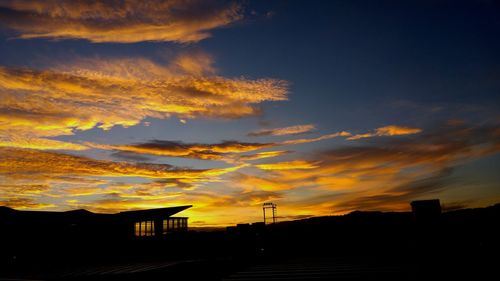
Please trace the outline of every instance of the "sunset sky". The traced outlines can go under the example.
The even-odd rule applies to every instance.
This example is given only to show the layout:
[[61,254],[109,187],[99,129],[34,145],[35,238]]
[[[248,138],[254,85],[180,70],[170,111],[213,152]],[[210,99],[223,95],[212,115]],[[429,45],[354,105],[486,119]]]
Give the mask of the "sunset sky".
[[69,210],[83,208],[94,212],[111,213],[125,210],[194,205],[182,214],[190,217],[190,226],[221,226],[262,220],[262,203],[277,202],[279,220],[346,213],[357,210],[407,211],[411,200],[439,198],[446,209],[487,206],[500,202],[500,7],[498,1],[477,0],[465,1],[214,1],[181,0],[163,1],[66,1],[0,0],[0,205],[29,210]]

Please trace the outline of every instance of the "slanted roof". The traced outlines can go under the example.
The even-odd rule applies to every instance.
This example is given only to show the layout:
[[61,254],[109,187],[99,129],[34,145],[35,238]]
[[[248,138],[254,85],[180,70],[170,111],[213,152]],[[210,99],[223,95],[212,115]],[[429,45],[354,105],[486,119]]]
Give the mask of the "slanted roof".
[[61,212],[53,211],[31,211],[17,210],[4,206],[0,206],[0,214],[4,217],[34,219],[40,220],[41,219],[55,219],[59,220],[63,219],[70,220],[76,219],[85,220],[93,220],[98,218],[105,219],[123,219],[128,221],[133,220],[139,221],[140,220],[151,220],[169,217],[193,206],[191,205],[187,205],[185,206],[181,206],[131,211],[126,211],[114,214],[107,214],[95,213],[82,209]]
[[413,207],[419,207],[426,206],[424,207],[435,206],[440,206],[440,200],[438,199],[429,199],[425,200],[416,200],[411,202],[410,205]]
[[10,213],[15,211],[14,209],[4,206],[0,206],[0,213]]
[[162,218],[169,217],[186,209],[192,207],[192,205],[187,205],[181,206],[162,208],[150,209],[145,210],[127,211],[121,212],[117,214],[127,219],[148,220],[152,220],[158,218]]

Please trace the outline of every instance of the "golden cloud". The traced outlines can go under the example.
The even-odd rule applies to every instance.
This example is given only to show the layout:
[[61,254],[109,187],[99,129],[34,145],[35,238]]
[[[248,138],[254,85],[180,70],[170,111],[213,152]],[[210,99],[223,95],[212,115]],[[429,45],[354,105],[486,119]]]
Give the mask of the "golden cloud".
[[313,157],[314,161],[296,160],[297,163],[315,163],[310,169],[293,169],[293,165],[287,165],[289,162],[254,165],[259,168],[265,168],[259,176],[238,173],[235,182],[242,188],[246,190],[258,189],[284,192],[282,203],[293,209],[303,209],[316,214],[331,214],[333,209],[337,213],[344,213],[356,210],[408,210],[408,201],[431,194],[435,196],[441,192],[445,192],[453,187],[453,182],[450,178],[452,167],[469,161],[500,152],[499,139],[495,128],[482,127],[456,127],[452,128],[442,128],[408,139],[383,140],[371,143],[372,145],[343,147],[319,152]]
[[83,39],[98,43],[107,42],[129,43],[147,41],[197,42],[210,36],[210,30],[228,25],[242,18],[242,10],[241,6],[233,2],[190,0],[191,1],[173,0],[164,1],[154,0],[145,2],[140,0],[110,1],[48,0],[44,1],[26,0],[1,1],[0,21],[4,27],[13,30],[18,33],[19,38]]
[[55,205],[37,202],[36,203],[36,198],[42,194],[50,190],[50,186],[45,184],[22,184],[8,183],[7,181],[3,181],[0,185],[0,206],[5,206],[13,208],[24,209],[41,209],[51,207]]
[[282,180],[278,178],[262,177],[241,173],[236,173],[231,179],[234,184],[239,187],[246,191],[259,190],[274,192],[275,191],[287,190],[293,188],[292,186],[289,186],[287,182]]
[[8,199],[0,199],[0,206],[4,206],[16,209],[21,209],[19,210],[25,209],[32,210],[41,209],[45,209],[55,207],[55,205],[53,204],[36,202],[36,200],[29,198],[10,198]]
[[286,170],[307,169],[312,169],[320,167],[316,165],[319,163],[314,163],[306,161],[300,160],[294,160],[296,161],[283,162],[273,163],[263,164],[259,164],[253,165],[256,167],[263,170],[269,170],[273,171],[278,170]]
[[434,196],[453,187],[449,177],[452,171],[451,167],[463,162],[499,152],[498,130],[490,128],[441,128],[412,138],[398,139],[380,139],[370,145],[341,147],[309,155],[309,159],[267,164],[268,165],[278,164],[286,167],[286,163],[294,162],[298,164],[309,163],[308,169],[248,169],[227,175],[224,181],[213,186],[180,192],[176,189],[167,191],[161,183],[149,183],[136,185],[110,186],[106,198],[83,205],[95,209],[108,210],[158,207],[167,205],[196,203],[196,207],[187,214],[202,225],[229,224],[259,219],[259,207],[263,202],[272,201],[279,204],[280,216],[340,214],[359,209],[366,210],[408,210],[408,201],[431,194]]
[[248,133],[248,136],[277,136],[290,135],[307,133],[312,131],[316,128],[313,124],[310,124],[306,125],[298,125],[281,128],[269,129],[265,129],[252,132]]
[[235,118],[258,114],[260,110],[254,106],[265,101],[278,101],[287,99],[287,85],[285,81],[269,79],[248,80],[243,78],[229,79],[212,74],[211,57],[202,53],[195,53],[191,56],[186,53],[169,65],[161,65],[145,59],[79,59],[68,65],[60,65],[44,70],[0,67],[0,145],[42,149],[65,149],[80,150],[87,149],[84,145],[64,142],[47,138],[72,134],[78,130],[88,130],[96,127],[106,130],[118,125],[126,127],[136,125],[146,117],[159,118],[167,118],[173,115],[183,118],[208,117]]
[[[163,179],[151,181],[152,182],[138,183],[115,182],[104,185],[96,186],[91,186],[85,185],[73,187],[65,188],[61,190],[63,193],[73,197],[77,197],[95,195],[104,195],[111,194],[118,195],[123,198],[141,198],[145,200],[165,198],[169,198],[181,195],[183,193],[179,191],[172,192],[173,188],[181,189],[184,191],[193,189],[196,183],[197,182],[190,179],[186,179],[170,178],[168,179]],[[212,179],[208,179],[203,181],[206,182]]]
[[240,155],[236,157],[237,161],[247,161],[263,159],[276,157],[288,154],[290,151],[279,150],[277,151],[273,151],[259,152],[254,154],[246,155]]
[[243,153],[272,147],[301,144],[315,142],[335,138],[341,136],[350,136],[350,133],[344,132],[339,132],[320,136],[321,137],[289,140],[280,142],[262,143],[257,143],[233,141],[225,141],[213,144],[191,143],[186,143],[178,141],[155,140],[143,143],[128,145],[111,145],[105,144],[85,143],[86,146],[99,149],[112,150],[142,154],[176,157],[183,157],[207,160],[224,160],[229,162],[251,160],[273,157],[285,154],[285,151],[263,152],[252,155],[246,155],[239,156],[238,153]]
[[217,169],[197,169],[177,168],[167,164],[152,164],[146,163],[134,164],[123,162],[116,162],[104,160],[95,160],[90,158],[65,154],[24,149],[8,148],[0,148],[0,175],[44,174],[60,176],[85,176],[130,177],[137,177],[167,179],[171,178],[178,179],[194,180],[217,176],[239,169],[241,166]]
[[[379,139],[366,145],[341,147],[308,155],[307,160],[300,159],[284,162],[249,165],[237,173],[229,173],[243,166],[206,170],[181,169],[163,164],[134,164],[93,159],[65,154],[24,149],[0,148],[0,176],[3,176],[0,196],[2,204],[18,208],[76,208],[87,208],[93,211],[112,212],[131,209],[152,208],[194,203],[197,207],[185,214],[202,225],[223,225],[260,219],[259,205],[270,200],[279,204],[280,216],[340,214],[359,209],[366,210],[407,210],[409,201],[430,195],[434,196],[454,187],[450,177],[453,166],[500,151],[498,128],[451,127],[438,129],[417,135],[411,138],[391,139]],[[221,153],[232,151],[242,144],[233,144],[213,149]],[[142,178],[138,184],[134,178],[127,181],[132,176]],[[118,177],[120,182],[105,177]],[[54,196],[49,201],[46,196]]]
[[[178,141],[154,140],[147,142],[129,145],[110,145],[106,144],[84,143],[85,146],[99,149],[110,150],[114,150],[124,152],[130,152],[138,154],[144,154],[174,157],[183,157],[207,160],[224,160],[229,162],[238,161],[244,161],[260,159],[279,156],[287,153],[283,151],[263,152],[252,155],[236,155],[238,154],[268,148],[282,146],[304,144],[341,137],[348,137],[348,139],[358,139],[360,135],[352,136],[350,132],[342,131],[340,132],[328,134],[313,138],[292,139],[279,142],[262,143],[250,142],[228,141],[213,144],[191,143],[186,143]],[[375,129],[381,135],[392,135],[411,134],[422,131],[420,129],[392,126]]]
[[295,145],[309,143],[340,137],[347,137],[351,136],[351,133],[343,131],[335,133],[319,136],[321,137],[312,138],[308,138],[298,139],[288,140],[277,143],[277,145],[283,146],[288,145]]
[[0,147],[11,147],[24,148],[35,149],[58,150],[58,149],[65,150],[85,150],[89,148],[83,145],[72,143],[54,140],[41,138],[37,138],[29,135],[29,133],[24,134],[21,132],[17,135],[5,135],[2,137],[0,137]]
[[376,133],[377,135],[386,136],[405,135],[412,134],[416,134],[422,132],[422,129],[418,128],[405,127],[399,126],[392,125],[383,127],[376,129]]
[[47,191],[51,189],[48,185],[40,184],[23,184],[19,185],[11,184],[0,184],[0,194],[2,198],[7,198],[22,194],[25,196],[29,196],[39,194]]
[[183,212],[183,215],[190,217],[190,226],[224,226],[247,221],[247,218],[251,218],[251,221],[257,221],[261,219],[261,212],[255,212],[256,208],[258,211],[263,202],[280,199],[282,196],[276,192],[258,191],[243,191],[242,190],[222,194],[211,191],[186,192],[181,194],[171,193],[172,196],[141,198],[143,197],[124,196],[113,194],[107,195],[104,199],[90,201],[82,199],[76,200],[70,200],[69,205],[73,208],[83,208],[97,212],[112,213],[126,210],[156,208],[175,205],[190,205],[196,202],[193,207]]
[[156,140],[145,143],[142,143],[134,145],[109,145],[86,143],[90,147],[109,150],[116,150],[130,152],[163,156],[184,157],[208,160],[220,160],[225,158],[228,154],[252,151],[272,146],[272,144],[266,143],[249,143],[233,141],[226,141],[214,144],[204,144],[192,143],[190,144],[177,141],[169,141]]
[[[210,169],[200,169],[180,168],[165,164],[153,164],[145,163],[135,164],[94,159],[66,154],[27,149],[9,148],[0,148],[0,204],[20,209],[24,208],[31,209],[59,207],[68,206],[69,201],[60,202],[69,198],[91,198],[95,209],[103,210],[107,207],[98,205],[101,196],[117,196],[124,200],[143,200],[141,204],[145,206],[152,200],[166,204],[166,200],[176,199],[186,191],[193,190],[199,185],[219,181],[219,177],[242,167],[241,165],[224,168]],[[136,183],[138,177],[143,181],[149,178],[149,182]],[[174,201],[169,201],[171,205]],[[116,182],[117,178],[121,181]]]
[[373,132],[361,134],[354,135],[348,138],[348,140],[355,140],[364,138],[368,138],[378,136],[394,136],[403,135],[416,134],[422,132],[422,129],[409,127],[399,126],[394,125],[390,125],[384,127],[378,128]]
[[268,201],[280,199],[282,198],[282,195],[276,192],[273,192],[261,190],[251,190],[247,191],[241,191],[229,194],[225,196],[221,196],[215,200],[211,202],[208,208],[221,208],[219,207],[229,208],[233,207],[234,209],[244,207],[253,207],[258,206],[260,210],[260,208],[263,203]]

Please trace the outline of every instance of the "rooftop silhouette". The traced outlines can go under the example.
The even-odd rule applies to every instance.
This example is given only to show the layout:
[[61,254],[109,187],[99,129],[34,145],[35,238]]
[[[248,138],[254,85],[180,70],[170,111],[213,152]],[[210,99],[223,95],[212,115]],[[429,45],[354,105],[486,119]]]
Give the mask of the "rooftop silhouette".
[[[98,276],[100,280],[159,280],[168,276],[172,280],[180,280],[184,278],[200,278],[204,280],[233,280],[244,279],[241,271],[250,270],[255,280],[270,273],[291,277],[291,268],[284,272],[282,268],[297,267],[302,268],[298,274],[308,280],[310,271],[324,279],[339,278],[339,265],[352,269],[347,275],[365,280],[377,277],[392,280],[417,280],[433,272],[442,277],[456,275],[475,276],[476,280],[493,269],[494,255],[500,249],[498,239],[500,234],[497,225],[500,218],[500,204],[486,208],[470,209],[441,212],[438,200],[412,201],[413,212],[354,212],[341,216],[314,217],[292,221],[285,221],[267,225],[262,222],[242,224],[219,231],[205,232],[188,230],[183,218],[172,217],[190,206],[131,211],[112,214],[98,214],[83,210],[59,212],[19,211],[0,206],[1,241],[6,245],[1,253],[2,265],[0,277],[19,278],[34,278],[60,280],[94,280]],[[170,219],[179,221],[175,226],[169,224]],[[260,271],[263,265],[267,268],[265,272]],[[331,268],[326,271],[320,268]]]

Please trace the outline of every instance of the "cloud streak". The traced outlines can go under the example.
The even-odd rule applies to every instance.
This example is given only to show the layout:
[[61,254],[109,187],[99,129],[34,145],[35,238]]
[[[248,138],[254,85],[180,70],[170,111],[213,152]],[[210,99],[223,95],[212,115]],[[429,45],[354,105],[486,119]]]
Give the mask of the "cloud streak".
[[116,162],[104,160],[97,160],[85,157],[59,153],[47,152],[36,150],[9,148],[0,148],[0,174],[5,176],[14,175],[32,174],[66,176],[89,176],[112,177],[139,177],[165,179],[171,178],[176,179],[196,180],[212,176],[218,176],[228,172],[240,168],[234,167],[219,169],[195,169],[179,168],[166,164],[158,164],[142,163],[134,164],[123,162]]
[[[114,150],[123,153],[133,153],[139,155],[143,154],[160,156],[192,158],[204,160],[222,160],[230,162],[237,161],[247,161],[280,156],[288,152],[282,151],[261,152],[251,155],[237,155],[239,154],[263,149],[276,147],[311,143],[341,137],[345,137],[349,140],[362,138],[368,136],[354,135],[345,131],[340,132],[322,135],[314,138],[308,138],[294,139],[277,142],[260,143],[256,142],[224,141],[223,142],[210,144],[196,143],[185,143],[180,141],[154,140],[147,142],[128,145],[113,145],[105,144],[85,143],[86,146],[99,149],[110,150]],[[375,129],[376,133],[369,136],[382,135],[391,136],[397,135],[412,134],[422,131],[420,129],[392,126]]]
[[211,30],[228,25],[242,18],[242,7],[236,3],[217,1],[204,1],[192,0],[188,1],[176,0],[161,1],[155,0],[145,2],[138,0],[112,1],[50,0],[43,1],[25,0],[9,0],[0,2],[0,21],[4,27],[16,32],[18,38],[83,39],[98,43],[109,42],[130,43],[146,41],[168,41],[184,43],[195,42],[208,38]]
[[296,161],[282,162],[263,164],[259,164],[253,165],[256,167],[263,170],[268,170],[272,171],[283,170],[311,169],[318,168],[318,163],[312,163],[307,161],[299,160],[294,160]]
[[236,160],[241,161],[249,161],[263,159],[276,157],[285,155],[290,153],[290,151],[280,150],[276,151],[258,152],[258,153],[246,155],[240,155],[236,157],[235,156]]
[[232,154],[252,151],[265,148],[272,147],[273,143],[252,143],[233,141],[225,141],[213,144],[191,143],[186,143],[178,141],[154,140],[153,141],[131,145],[112,145],[94,144],[88,143],[87,145],[91,147],[100,149],[121,151],[162,156],[179,157],[193,158],[205,160],[221,160]]
[[306,125],[298,125],[281,128],[269,129],[265,129],[252,132],[251,132],[246,135],[254,137],[261,136],[278,136],[289,135],[302,134],[310,132],[316,129],[316,128],[313,124],[310,124]]
[[[453,168],[474,160],[500,152],[500,135],[495,127],[470,127],[462,126],[437,128],[411,138],[397,139],[381,139],[362,146],[348,146],[320,151],[304,160],[254,165],[262,170],[260,175],[238,173],[237,183],[244,189],[262,188],[263,190],[286,192],[285,199],[281,203],[291,208],[318,213],[331,214],[332,210],[338,213],[344,213],[359,209],[370,210],[408,210],[408,201],[444,192],[454,187]],[[313,164],[303,169],[294,169],[294,165],[287,165],[294,162],[300,164]]]
[[[112,212],[129,209],[152,208],[170,205],[196,203],[197,207],[187,214],[207,224],[230,224],[258,218],[254,211],[258,205],[270,200],[279,203],[282,216],[340,214],[359,209],[366,210],[408,210],[408,201],[431,195],[435,196],[454,187],[454,167],[472,160],[500,152],[500,134],[496,127],[444,126],[407,138],[385,138],[361,145],[349,142],[349,146],[339,147],[308,154],[306,158],[279,162],[253,164],[219,169],[191,169],[174,167],[166,164],[128,163],[99,160],[65,154],[24,149],[0,148],[0,175],[2,182],[0,189],[1,203],[18,208],[53,208],[52,201],[66,199],[67,208],[88,208],[95,211]],[[231,151],[236,147],[227,145],[213,149],[222,153]],[[135,182],[135,177],[141,178],[141,182]]]
[[155,140],[147,142],[128,145],[111,145],[105,144],[85,143],[86,146],[99,149],[120,151],[124,152],[128,152],[161,156],[192,158],[206,160],[224,160],[228,161],[241,160],[253,160],[279,156],[287,153],[283,151],[266,152],[262,152],[252,155],[238,155],[236,154],[282,146],[310,143],[340,137],[351,136],[346,132],[338,132],[314,138],[308,138],[288,140],[280,142],[259,143],[255,142],[225,141],[213,144],[193,143],[186,143],[179,141]]
[[394,125],[388,125],[390,126],[381,127],[376,129],[372,132],[361,134],[354,135],[348,138],[348,140],[356,140],[360,139],[373,137],[378,136],[392,136],[407,135],[416,134],[422,132],[422,129],[418,128],[407,127]]
[[[103,160],[97,160],[86,157],[37,150],[0,147],[0,204],[16,208],[51,208],[57,206],[46,202],[59,202],[63,199],[85,197],[98,198],[104,196],[118,196],[122,198],[141,200],[148,200],[171,199],[182,194],[180,191],[173,192],[168,189],[189,190],[206,183],[218,181],[220,176],[237,170],[243,166],[233,166],[225,168],[197,169],[176,167],[166,164],[140,163],[136,164]],[[137,182],[138,177],[142,182]]]

